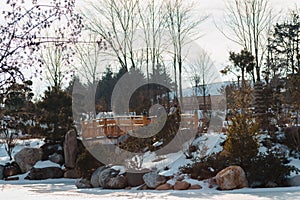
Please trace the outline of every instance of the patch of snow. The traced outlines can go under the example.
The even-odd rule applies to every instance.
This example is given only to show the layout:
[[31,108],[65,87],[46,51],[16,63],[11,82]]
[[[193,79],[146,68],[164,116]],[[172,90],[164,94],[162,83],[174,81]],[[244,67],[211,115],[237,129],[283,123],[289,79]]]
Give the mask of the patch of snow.
[[34,166],[34,168],[41,168],[52,167],[56,167],[60,168],[61,166],[58,164],[48,160],[44,161],[38,161]]
[[163,141],[158,141],[153,144],[154,147],[158,147],[162,145],[163,143]]
[[112,166],[111,168],[115,170],[120,171],[119,174],[123,174],[127,171],[126,170],[124,166]]

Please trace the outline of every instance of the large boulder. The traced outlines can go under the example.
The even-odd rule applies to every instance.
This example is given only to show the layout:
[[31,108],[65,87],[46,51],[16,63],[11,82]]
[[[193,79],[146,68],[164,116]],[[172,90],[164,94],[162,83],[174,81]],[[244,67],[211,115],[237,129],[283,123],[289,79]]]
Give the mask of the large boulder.
[[40,180],[49,179],[58,178],[62,178],[64,174],[64,172],[61,168],[55,167],[48,167],[44,168],[33,168],[31,169],[29,174],[27,178],[31,180]]
[[96,188],[97,187],[101,187],[105,189],[123,189],[127,187],[128,185],[127,179],[124,175],[120,174],[120,171],[106,166],[101,166],[103,167],[100,167],[92,174],[90,184],[91,182],[92,187]]
[[154,189],[158,187],[158,186],[163,184],[167,182],[166,176],[165,178],[164,176],[158,174],[157,172],[150,172],[148,173],[147,173],[143,175],[143,179],[148,188]]
[[0,179],[1,181],[4,177],[4,175],[3,175],[5,167],[1,165],[0,166]]
[[14,157],[15,161],[18,165],[19,166],[22,173],[28,172],[36,163],[37,162],[41,160],[42,156],[42,150],[37,148],[25,148],[23,149],[17,153],[16,153]]
[[106,166],[101,166],[103,167],[100,167],[94,171],[91,177],[91,181],[90,182],[92,186],[93,187],[95,188],[100,187],[99,180],[100,173],[104,170],[110,168]]
[[102,170],[99,174],[99,186],[105,189],[122,189],[128,186],[127,180],[125,176],[119,174],[120,171],[110,168],[109,168]]
[[65,165],[67,168],[71,168],[71,169],[75,168],[77,152],[77,135],[75,131],[76,130],[71,130],[66,133],[64,143],[64,151]]
[[231,166],[222,170],[216,175],[215,179],[219,189],[224,190],[228,190],[237,189],[241,188],[248,187],[248,183],[244,170],[239,166]]

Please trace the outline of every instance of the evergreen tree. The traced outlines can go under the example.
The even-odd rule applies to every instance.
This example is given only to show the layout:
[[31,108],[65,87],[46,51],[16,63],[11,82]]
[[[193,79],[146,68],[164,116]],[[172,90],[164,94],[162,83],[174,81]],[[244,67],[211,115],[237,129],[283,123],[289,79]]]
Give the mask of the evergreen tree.
[[54,87],[50,88],[50,86],[45,92],[43,97],[41,101],[36,104],[41,114],[38,119],[39,123],[46,125],[45,131],[46,139],[54,143],[63,141],[65,133],[73,127],[72,108],[72,98],[67,92]]

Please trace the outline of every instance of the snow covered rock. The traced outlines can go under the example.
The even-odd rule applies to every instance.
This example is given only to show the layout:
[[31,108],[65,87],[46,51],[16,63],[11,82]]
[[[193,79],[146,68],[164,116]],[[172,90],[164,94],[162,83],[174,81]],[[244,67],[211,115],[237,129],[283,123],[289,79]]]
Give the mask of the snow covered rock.
[[67,132],[65,136],[64,147],[65,167],[73,169],[74,168],[75,168],[77,152],[77,135],[75,131],[76,130],[71,130]]
[[60,164],[60,165],[64,163],[64,160],[62,155],[60,154],[55,153],[49,156],[49,160],[55,163]]
[[102,188],[107,189],[123,189],[128,186],[127,180],[125,176],[119,174],[120,171],[110,168],[109,168],[102,170],[99,174],[99,184]]
[[244,170],[239,166],[231,166],[222,170],[216,175],[215,179],[218,186],[221,190],[226,190],[237,189],[241,188],[248,187],[248,183]]
[[174,185],[174,190],[185,190],[189,189],[190,185],[191,184],[185,181],[176,181]]
[[90,180],[92,187],[96,188],[99,187],[100,187],[99,180],[100,173],[104,170],[110,168],[106,166],[101,166],[103,167],[100,167],[96,170],[94,171],[91,177],[91,182]]
[[0,165],[0,179],[1,181],[4,177],[3,174],[4,172],[4,168],[5,170],[4,166]]
[[75,186],[79,189],[92,188],[92,186],[89,180],[82,178],[80,179],[75,181]]
[[167,180],[166,177],[163,176],[158,174],[157,172],[150,172],[143,175],[143,179],[145,183],[149,188],[153,189],[158,187],[158,186],[163,184],[166,183]]
[[92,175],[91,180],[91,184],[94,188],[101,187],[105,189],[123,189],[128,186],[127,179],[124,175],[120,174],[120,171],[106,166],[101,166],[103,167],[99,167]]
[[15,154],[14,158],[16,163],[17,163],[20,168],[22,173],[28,172],[36,163],[37,162],[41,160],[42,156],[42,150],[37,148],[25,148]]
[[30,180],[41,180],[53,178],[62,178],[64,173],[62,169],[57,167],[48,167],[44,168],[33,168],[31,169],[29,174],[28,177]]

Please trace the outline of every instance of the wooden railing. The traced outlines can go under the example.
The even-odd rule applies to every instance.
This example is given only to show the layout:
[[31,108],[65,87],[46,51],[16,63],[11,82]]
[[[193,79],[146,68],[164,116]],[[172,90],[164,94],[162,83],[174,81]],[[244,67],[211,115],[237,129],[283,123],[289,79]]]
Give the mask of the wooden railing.
[[[133,130],[149,125],[151,123],[155,123],[156,117],[149,117],[141,115],[139,116],[117,116],[113,118],[105,118],[95,119],[87,121],[84,121],[81,123],[82,127],[82,138],[87,139],[113,138],[119,137],[127,133],[128,131]],[[181,114],[181,121],[184,127],[197,128],[198,124],[198,120],[197,115],[189,114]]]

